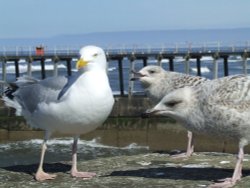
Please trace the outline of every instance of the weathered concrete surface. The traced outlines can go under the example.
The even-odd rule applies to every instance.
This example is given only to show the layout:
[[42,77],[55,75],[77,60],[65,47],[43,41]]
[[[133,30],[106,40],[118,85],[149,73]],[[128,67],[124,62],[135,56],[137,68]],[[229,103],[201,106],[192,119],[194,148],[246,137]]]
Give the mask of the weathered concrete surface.
[[[62,162],[45,165],[45,169],[49,172],[57,174],[57,178],[54,180],[42,182],[36,182],[33,178],[33,174],[37,168],[37,164],[31,165],[13,166],[0,168],[0,187],[16,187],[20,188],[31,187],[51,187],[56,188],[67,187],[98,187],[106,188],[129,187],[153,187],[151,188],[160,187],[187,187],[206,187],[218,179],[230,177],[232,174],[235,163],[235,156],[230,154],[212,153],[197,153],[189,159],[173,159],[168,154],[150,153],[130,156],[121,156],[106,158],[98,158],[94,160],[84,161],[79,161],[79,169],[93,172],[97,172],[97,177],[87,180],[83,180],[79,178],[71,178],[68,172],[70,169],[70,165],[66,162]],[[250,161],[250,156],[246,154],[243,167],[243,179],[234,187],[243,188],[250,187]]]

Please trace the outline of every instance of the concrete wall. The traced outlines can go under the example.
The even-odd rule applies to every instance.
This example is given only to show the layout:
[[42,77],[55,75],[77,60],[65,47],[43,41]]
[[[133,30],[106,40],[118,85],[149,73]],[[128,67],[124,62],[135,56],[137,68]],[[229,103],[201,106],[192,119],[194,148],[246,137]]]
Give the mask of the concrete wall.
[[[116,102],[113,110],[110,116],[102,126],[92,132],[81,136],[82,139],[90,140],[94,138],[99,138],[99,141],[104,144],[120,147],[126,146],[132,143],[136,143],[145,146],[149,146],[151,150],[170,151],[176,149],[185,150],[187,138],[185,129],[173,120],[168,118],[159,118],[141,119],[140,114],[151,106],[147,98],[137,96],[132,98],[124,97],[116,97]],[[9,109],[0,104],[0,141],[15,141],[36,138],[43,138],[43,131],[29,128],[22,117],[15,117],[13,109]],[[236,143],[232,141],[214,138],[203,135],[195,135],[195,151],[207,151],[230,152],[236,153],[238,149]],[[68,135],[63,135],[56,133],[53,137],[70,136]],[[246,151],[250,150],[249,146]]]

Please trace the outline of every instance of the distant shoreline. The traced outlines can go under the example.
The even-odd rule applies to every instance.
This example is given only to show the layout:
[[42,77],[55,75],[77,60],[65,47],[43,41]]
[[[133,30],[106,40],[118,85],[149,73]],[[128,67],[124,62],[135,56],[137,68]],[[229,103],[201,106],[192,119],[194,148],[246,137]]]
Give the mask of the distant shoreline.
[[250,28],[233,28],[231,29],[197,29],[193,30],[189,29],[185,30],[162,30],[140,31],[130,31],[108,32],[99,32],[83,34],[68,34],[45,38],[0,38],[0,47],[5,46],[27,46],[29,45],[34,46],[41,45],[52,46],[75,45],[83,46],[84,45],[93,44],[98,45],[103,47],[108,46],[136,45],[157,45],[173,43],[191,43],[214,42],[234,43],[243,43],[250,42]]

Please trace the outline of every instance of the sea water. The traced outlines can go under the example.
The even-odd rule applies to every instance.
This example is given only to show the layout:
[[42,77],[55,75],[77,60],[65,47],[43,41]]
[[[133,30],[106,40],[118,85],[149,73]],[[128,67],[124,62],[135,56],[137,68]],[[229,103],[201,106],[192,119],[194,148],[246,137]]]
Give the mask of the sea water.
[[[109,61],[108,74],[110,82],[111,87],[114,94],[120,94],[119,72],[118,67],[118,62],[114,60],[113,61]],[[243,61],[241,57],[235,56],[229,58],[228,63],[229,71],[229,75],[242,74],[243,72]],[[201,76],[211,79],[213,79],[213,61],[211,57],[205,57],[201,59]],[[128,91],[129,81],[130,61],[124,58],[123,63],[124,92],[127,93]],[[7,81],[10,82],[15,81],[16,78],[14,62],[8,61],[6,69],[7,73]],[[185,61],[182,57],[174,59],[174,71],[178,72],[185,73]],[[54,63],[48,58],[45,62],[46,77],[54,76]],[[35,78],[41,79],[41,67],[40,62],[32,62],[32,76],[37,77]],[[61,61],[57,63],[58,75],[67,75],[67,69],[66,62]],[[27,75],[27,63],[24,59],[19,62],[19,68],[20,76]],[[192,75],[197,75],[196,59],[190,59],[190,68],[189,73]],[[223,59],[218,59],[218,77],[224,77],[224,70]],[[133,68],[137,71],[143,67],[143,60],[136,60]],[[134,82],[134,88],[133,92],[142,92],[143,90],[139,82]],[[169,64],[167,59],[162,59],[162,67],[167,70],[169,70]],[[148,65],[157,65],[157,59],[148,59]],[[73,75],[76,71],[75,66],[76,61],[72,61],[71,66]],[[2,76],[2,68],[0,68],[0,79]],[[248,64],[250,63],[250,59],[248,59]]]
[[[18,165],[22,165],[37,164],[39,160],[41,151],[41,147],[43,140],[39,139],[31,139],[31,140],[11,142],[4,143],[0,143],[0,167],[14,166]],[[127,146],[123,147],[116,147],[104,145],[100,144],[98,138],[89,141],[81,140],[78,141],[78,158],[83,161],[86,160],[95,159],[101,157],[109,157],[123,155],[133,155],[141,153],[147,153],[149,149],[147,146],[142,146],[132,143]],[[59,162],[64,161],[71,161],[71,157],[72,149],[73,138],[60,138],[50,139],[47,144],[47,149],[45,158],[47,163]]]

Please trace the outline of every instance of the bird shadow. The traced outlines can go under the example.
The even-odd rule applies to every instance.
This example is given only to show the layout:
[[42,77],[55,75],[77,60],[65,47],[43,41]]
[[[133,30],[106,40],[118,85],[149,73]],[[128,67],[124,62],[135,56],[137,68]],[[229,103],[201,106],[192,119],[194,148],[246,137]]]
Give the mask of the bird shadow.
[[[166,179],[181,180],[198,180],[217,181],[215,180],[231,177],[233,173],[233,169],[213,168],[194,168],[174,167],[158,167],[158,168],[136,169],[136,170],[114,171],[108,175],[102,177],[123,176],[141,177],[146,178]],[[245,176],[249,176],[250,174],[250,170],[243,170],[243,177]]]
[[[131,170],[120,170],[114,171],[107,175],[99,176],[102,177],[114,177],[118,176],[151,178],[160,179],[186,180],[196,180],[217,181],[215,180],[231,177],[233,173],[233,169],[217,168],[201,168],[169,167],[154,167],[150,168],[147,168]],[[1,168],[11,172],[25,173],[30,175],[34,175],[38,167],[38,164],[31,164],[29,165],[17,165],[5,167],[1,167]],[[45,163],[43,167],[46,172],[51,173],[56,173],[60,172],[65,173],[71,170],[71,165],[67,164],[59,163]],[[243,177],[250,176],[250,170],[243,170]]]
[[[38,165],[39,164],[31,164],[29,165],[17,165],[5,167],[0,167],[3,169],[8,171],[15,172],[25,173],[31,175],[32,175],[37,171]],[[59,163],[44,163],[43,166],[44,171],[50,173],[56,173],[61,172],[65,173],[71,170],[71,165],[67,164]]]

